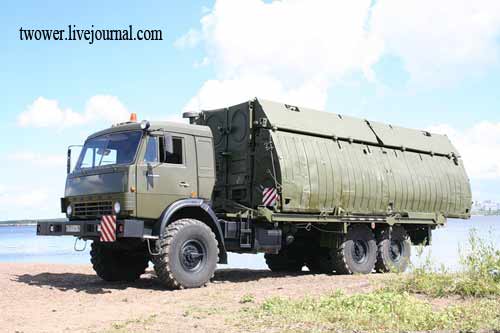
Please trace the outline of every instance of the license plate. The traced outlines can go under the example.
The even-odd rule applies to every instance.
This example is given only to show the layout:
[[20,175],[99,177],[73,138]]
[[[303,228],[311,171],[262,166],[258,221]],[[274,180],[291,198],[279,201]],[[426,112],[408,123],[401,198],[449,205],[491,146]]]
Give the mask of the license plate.
[[75,233],[79,233],[80,231],[80,225],[67,225],[66,228],[66,232]]

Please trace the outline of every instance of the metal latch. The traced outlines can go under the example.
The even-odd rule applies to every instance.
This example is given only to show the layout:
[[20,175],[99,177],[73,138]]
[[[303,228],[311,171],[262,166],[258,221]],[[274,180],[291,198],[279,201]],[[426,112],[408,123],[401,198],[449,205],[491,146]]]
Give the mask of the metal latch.
[[300,112],[300,109],[296,106],[285,104],[285,106],[284,104],[285,108],[291,111]]

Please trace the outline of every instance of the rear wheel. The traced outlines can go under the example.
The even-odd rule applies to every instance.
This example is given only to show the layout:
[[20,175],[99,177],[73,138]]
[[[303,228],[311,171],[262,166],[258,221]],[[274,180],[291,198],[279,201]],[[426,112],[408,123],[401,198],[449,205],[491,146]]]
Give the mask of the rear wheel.
[[381,230],[377,237],[378,247],[378,252],[376,266],[375,265],[377,272],[390,272],[388,271],[404,272],[407,268],[410,261],[411,251],[411,242],[409,241],[407,231],[401,226],[393,226],[391,231],[387,228]]
[[306,267],[308,268],[310,272],[315,273],[322,273],[320,263],[319,253],[314,253],[306,258],[305,263]]
[[149,256],[148,251],[142,248],[133,250],[120,248],[117,244],[108,244],[94,241],[91,246],[91,250],[90,252],[93,268],[99,277],[106,281],[134,281],[140,278],[148,266]]
[[318,247],[314,249],[306,259],[306,265],[309,270],[313,273],[317,273],[330,274],[335,270],[335,263],[334,256],[331,254],[336,250],[332,249],[323,247]]
[[173,289],[192,288],[200,287],[206,284],[214,275],[218,259],[219,250],[217,241],[213,232],[208,226],[199,220],[191,219],[180,219],[170,224],[167,228],[166,237],[160,241],[160,245],[161,249],[160,254],[153,257],[154,267],[159,280],[166,286]]
[[336,250],[334,261],[335,271],[340,274],[354,274],[358,273],[363,274],[370,274],[374,268],[377,257],[377,244],[373,232],[365,225],[352,225],[343,239],[340,245]]
[[281,250],[278,254],[272,254],[266,253],[264,256],[267,265],[270,270],[274,272],[300,272],[304,264],[304,259],[302,255],[296,251],[293,251],[287,248]]

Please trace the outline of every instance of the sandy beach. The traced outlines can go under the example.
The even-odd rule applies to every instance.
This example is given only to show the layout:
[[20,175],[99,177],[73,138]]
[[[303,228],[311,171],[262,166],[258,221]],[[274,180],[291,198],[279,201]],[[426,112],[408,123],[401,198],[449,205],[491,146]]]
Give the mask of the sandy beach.
[[[110,283],[100,280],[94,273],[90,265],[0,263],[0,332],[115,332],[119,331],[178,332],[223,332],[239,331],[236,324],[227,322],[227,312],[238,312],[245,304],[241,301],[249,294],[255,303],[272,296],[281,296],[294,298],[324,294],[340,288],[347,293],[361,292],[373,289],[374,281],[381,281],[382,275],[358,276],[338,276],[316,275],[305,272],[299,275],[285,276],[265,270],[225,269],[218,270],[213,281],[204,288],[172,291],[164,289],[155,278],[154,272],[150,269],[136,283]],[[201,315],[188,315],[193,312]]]

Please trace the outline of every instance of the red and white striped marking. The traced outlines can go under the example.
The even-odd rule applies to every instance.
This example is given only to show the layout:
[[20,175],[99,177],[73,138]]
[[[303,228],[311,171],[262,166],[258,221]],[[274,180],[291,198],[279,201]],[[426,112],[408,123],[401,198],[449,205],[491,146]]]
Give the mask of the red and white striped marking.
[[276,188],[270,187],[263,189],[263,195],[262,202],[264,206],[274,206],[279,197]]
[[116,216],[112,215],[105,215],[101,217],[100,230],[101,234],[100,241],[103,242],[112,242],[116,241]]

